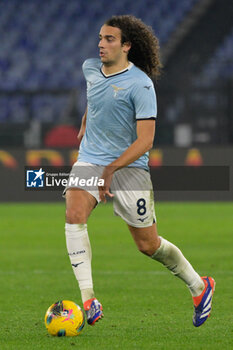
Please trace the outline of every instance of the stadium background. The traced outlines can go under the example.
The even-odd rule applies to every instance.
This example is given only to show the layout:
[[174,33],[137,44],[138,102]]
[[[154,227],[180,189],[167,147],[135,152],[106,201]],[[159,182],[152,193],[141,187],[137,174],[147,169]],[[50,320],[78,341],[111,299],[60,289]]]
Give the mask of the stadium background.
[[[105,0],[96,1],[64,0],[32,1],[6,0],[0,2],[0,166],[1,200],[36,200],[40,198],[16,190],[24,187],[23,170],[22,165],[69,165],[75,160],[74,155],[78,148],[76,136],[86,104],[85,83],[81,68],[82,62],[88,57],[98,57],[98,32],[102,23],[113,14],[129,13],[139,17],[153,28],[160,41],[162,61],[164,66],[162,78],[155,83],[158,99],[158,112],[157,129],[154,147],[150,154],[150,166],[173,165],[188,165],[192,166],[211,165],[231,165],[231,179],[233,160],[233,49],[232,2],[228,0],[219,1],[215,0],[150,0],[140,1],[118,0],[115,4]],[[225,192],[189,194],[170,193],[171,199],[233,199],[231,191]],[[59,193],[50,196],[46,193],[39,200],[60,200]],[[159,191],[156,198],[170,200],[169,194]],[[11,196],[6,192],[8,180],[13,178]],[[67,155],[61,153],[65,150]]]

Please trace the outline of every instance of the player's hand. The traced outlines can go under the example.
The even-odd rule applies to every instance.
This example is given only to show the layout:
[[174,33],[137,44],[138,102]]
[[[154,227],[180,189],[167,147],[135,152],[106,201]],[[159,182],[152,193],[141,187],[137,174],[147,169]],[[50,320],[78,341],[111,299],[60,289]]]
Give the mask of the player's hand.
[[111,198],[115,196],[110,191],[110,187],[113,175],[114,172],[110,169],[107,167],[106,166],[101,177],[104,181],[104,185],[98,187],[99,191],[100,200],[105,203],[107,202],[106,197],[107,196]]

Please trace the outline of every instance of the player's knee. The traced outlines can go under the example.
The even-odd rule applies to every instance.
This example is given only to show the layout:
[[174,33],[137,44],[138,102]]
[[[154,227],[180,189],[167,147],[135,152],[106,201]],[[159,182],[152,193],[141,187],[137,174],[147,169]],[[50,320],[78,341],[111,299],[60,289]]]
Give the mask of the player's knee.
[[138,242],[137,245],[140,252],[148,256],[152,256],[159,247],[160,245],[160,240],[156,240],[152,242],[142,241]]
[[70,224],[85,224],[87,220],[86,215],[80,206],[76,208],[70,208],[66,210],[66,222]]
[[148,256],[154,255],[153,254],[155,251],[155,249],[147,244],[142,244],[144,243],[138,245],[138,247],[139,251],[144,254]]

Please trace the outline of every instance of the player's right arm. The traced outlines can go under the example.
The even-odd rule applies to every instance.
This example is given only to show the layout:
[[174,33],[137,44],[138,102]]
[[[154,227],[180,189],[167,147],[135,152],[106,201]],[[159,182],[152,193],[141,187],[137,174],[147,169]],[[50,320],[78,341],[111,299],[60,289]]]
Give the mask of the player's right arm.
[[85,112],[82,118],[81,127],[77,136],[77,137],[79,141],[80,143],[85,133],[86,127],[86,123],[87,111],[87,107],[85,111]]

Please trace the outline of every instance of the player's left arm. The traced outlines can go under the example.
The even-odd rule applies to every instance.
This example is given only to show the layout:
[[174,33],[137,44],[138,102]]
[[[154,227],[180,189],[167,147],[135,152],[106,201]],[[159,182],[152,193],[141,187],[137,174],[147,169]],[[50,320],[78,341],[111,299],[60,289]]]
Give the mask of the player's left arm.
[[142,120],[137,120],[137,138],[121,155],[121,156],[107,166],[105,168],[101,178],[104,179],[104,186],[99,188],[100,192],[100,200],[106,202],[105,196],[113,197],[113,194],[110,193],[109,190],[112,178],[114,172],[122,168],[127,166],[132,163],[139,158],[153,147],[153,143],[155,134],[155,119],[146,119]]
[[147,119],[143,120],[138,120],[137,123],[137,138],[130,146],[120,157],[107,166],[107,168],[109,167],[114,168],[113,172],[127,166],[135,161],[152,148],[155,134],[155,119]]
[[87,110],[87,106],[84,114],[82,118],[81,125],[79,132],[77,136],[78,141],[79,139],[80,144],[85,133],[86,127]]

